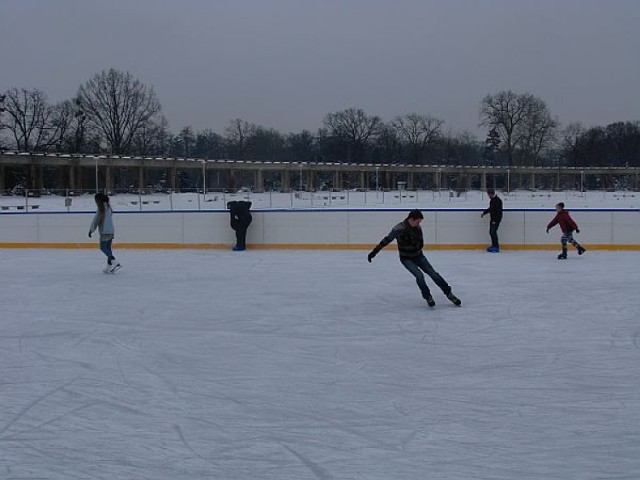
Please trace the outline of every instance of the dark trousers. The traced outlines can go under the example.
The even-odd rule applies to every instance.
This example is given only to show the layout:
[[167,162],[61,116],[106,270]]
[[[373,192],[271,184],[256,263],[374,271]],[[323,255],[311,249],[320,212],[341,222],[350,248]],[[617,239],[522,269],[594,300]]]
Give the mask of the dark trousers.
[[445,295],[447,295],[451,292],[451,288],[448,284],[432,266],[425,256],[421,253],[416,258],[400,258],[400,261],[405,268],[416,278],[416,282],[424,298],[431,293],[426,283],[423,272],[425,273],[438,285]]
[[492,246],[499,249],[499,242],[497,233],[499,225],[499,222],[494,223],[490,221],[490,226],[489,233],[491,238]]
[[250,221],[248,223],[234,218],[232,218],[231,222],[231,226],[234,230],[236,235],[236,247],[244,249],[246,248],[246,236]]
[[238,226],[235,230],[236,238],[236,246],[239,248],[245,249],[246,247],[246,235],[248,227],[247,225],[240,225],[242,226]]

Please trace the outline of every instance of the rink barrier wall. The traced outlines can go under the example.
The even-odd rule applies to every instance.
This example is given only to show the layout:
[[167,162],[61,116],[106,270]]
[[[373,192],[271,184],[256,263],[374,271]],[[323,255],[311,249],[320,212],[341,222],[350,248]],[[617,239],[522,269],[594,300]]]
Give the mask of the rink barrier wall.
[[[382,239],[394,225],[405,218],[409,209],[274,209],[253,211],[253,222],[248,231],[247,243],[249,249],[344,249],[363,250],[370,249]],[[235,243],[235,236],[229,225],[229,215],[227,210],[191,211],[115,212],[116,238],[114,244],[115,248],[216,249],[227,249]],[[0,248],[96,248],[98,238],[88,239],[87,233],[94,212],[39,212],[17,213],[0,213]],[[488,216],[480,218],[481,209],[422,209],[426,248],[430,250],[472,250],[485,248],[489,245]],[[640,209],[574,209],[570,212],[582,231],[575,238],[589,249],[640,250]],[[499,232],[502,250],[554,250],[558,248],[561,234],[558,225],[546,235],[546,224],[556,215],[553,209],[505,209]]]

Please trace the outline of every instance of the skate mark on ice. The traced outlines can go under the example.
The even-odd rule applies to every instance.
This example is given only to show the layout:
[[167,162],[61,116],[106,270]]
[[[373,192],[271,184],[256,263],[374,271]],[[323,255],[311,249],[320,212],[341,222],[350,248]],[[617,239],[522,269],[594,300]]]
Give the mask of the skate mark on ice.
[[97,332],[98,328],[96,327],[94,330],[86,334],[81,336],[72,346],[74,348],[78,346],[90,338]]
[[640,330],[637,330],[632,336],[632,342],[636,349],[640,350]]
[[7,339],[18,338],[18,349],[20,354],[24,353],[23,352],[23,344],[25,339],[31,339],[50,338],[63,336],[76,336],[69,332],[63,332],[48,334],[28,334],[24,332],[17,336],[13,335],[7,336],[0,336],[0,339]]
[[77,365],[89,370],[94,370],[97,368],[93,364],[76,360],[67,359],[50,355],[46,355],[39,353],[34,354],[47,363],[52,364],[56,362],[69,363]]
[[5,427],[0,430],[0,435],[4,434],[8,430],[16,423],[33,408],[46,399],[51,396],[62,390],[68,386],[74,383],[80,376],[76,376],[76,377],[69,381],[57,387],[42,395],[30,403],[19,412]]
[[304,352],[302,353],[285,350],[278,349],[254,342],[250,342],[255,348],[271,353],[281,356],[294,356],[294,357],[306,360],[311,360],[317,363],[323,363],[329,365],[333,365],[333,362],[319,358],[312,354]]
[[4,438],[9,439],[18,439],[17,437],[31,432],[40,430],[40,429],[57,421],[65,418],[78,412],[92,407],[98,405],[107,403],[99,400],[97,400],[75,408],[69,411],[55,417],[30,428],[23,430],[17,432]]
[[0,335],[0,340],[21,339],[21,338],[32,339],[50,339],[58,337],[76,337],[78,332],[68,331],[61,331],[53,333],[45,334],[31,334],[23,333],[19,335]]
[[397,402],[393,402],[393,406],[396,411],[403,416],[407,416],[408,414],[406,410],[399,405],[398,404]]
[[[237,399],[229,395],[223,393],[209,394],[199,392],[189,391],[187,393],[188,396],[219,400],[223,400],[231,402],[237,405],[245,406],[246,402]],[[219,427],[219,424],[206,421],[199,417],[188,417],[190,418],[199,420],[208,423],[210,423]],[[225,383],[221,382],[210,382],[212,383],[221,385],[225,387],[229,387]]]
[[330,425],[332,427],[338,430],[362,439],[383,449],[400,453],[401,449],[394,445],[383,441],[374,436],[372,436],[362,433],[355,427],[344,426],[341,422],[331,420],[323,416],[311,414],[298,414],[299,418],[308,419],[310,418],[322,424]]
[[211,460],[196,452],[186,439],[180,426],[178,425],[174,425],[174,428],[184,446],[188,450],[197,457],[206,462],[210,464],[214,464]]
[[[130,345],[119,339],[114,337],[112,337],[105,343],[107,343],[116,347],[120,347],[125,349],[129,351],[132,351],[133,349]],[[136,335],[135,331],[134,330],[126,332],[128,335],[131,334]]]
[[337,378],[335,380],[331,381],[326,384],[328,386],[333,386],[338,385],[351,380],[358,373],[362,370],[369,366],[369,364],[364,362],[356,362],[357,367],[353,368],[353,362],[348,362],[342,359],[342,362],[348,364],[349,371],[347,375],[343,377]]
[[281,443],[281,445],[305,465],[318,479],[323,480],[330,480],[334,478],[327,470],[320,465],[286,445]]
[[419,434],[417,433],[422,433],[418,430],[412,430],[401,442],[401,448],[406,451],[407,445],[412,442],[414,438]]
[[[50,449],[40,448],[32,444],[22,441],[21,445],[38,454],[42,457],[52,460],[58,460],[62,459],[67,461],[71,464],[77,465],[86,460],[86,457],[67,453],[63,453],[62,449],[58,449],[54,452],[51,452]],[[52,478],[69,478],[69,469],[62,466],[47,466],[48,472],[49,474],[54,473],[61,474],[57,477],[18,477],[11,480],[49,480]],[[85,477],[79,477],[75,475],[73,478],[98,478],[94,475],[88,476],[90,475],[78,467],[77,472],[85,475]],[[33,458],[38,458],[34,454]],[[76,450],[72,453],[78,453]]]
[[118,369],[119,373],[126,386],[134,388],[139,391],[143,391],[140,388],[136,387],[132,387],[132,386],[127,377],[121,364],[121,354],[118,354],[117,358],[116,356],[116,362]]
[[165,376],[158,373],[145,366],[143,368],[148,372],[155,376],[159,379],[171,390],[173,394],[177,396],[178,394],[178,389],[175,384],[165,377]]

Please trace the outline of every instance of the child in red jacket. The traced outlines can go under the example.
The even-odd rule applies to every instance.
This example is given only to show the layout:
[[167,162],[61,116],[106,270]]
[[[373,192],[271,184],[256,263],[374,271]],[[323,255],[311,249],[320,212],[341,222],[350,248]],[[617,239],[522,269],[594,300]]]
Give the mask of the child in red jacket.
[[546,232],[548,233],[550,229],[557,224],[559,224],[563,234],[561,238],[562,249],[562,253],[558,255],[557,259],[567,259],[567,243],[570,243],[577,249],[578,255],[581,255],[587,250],[579,244],[572,236],[573,232],[580,233],[580,231],[577,225],[570,215],[569,212],[564,209],[564,203],[561,202],[556,205],[556,211],[557,213],[553,220],[547,225]]

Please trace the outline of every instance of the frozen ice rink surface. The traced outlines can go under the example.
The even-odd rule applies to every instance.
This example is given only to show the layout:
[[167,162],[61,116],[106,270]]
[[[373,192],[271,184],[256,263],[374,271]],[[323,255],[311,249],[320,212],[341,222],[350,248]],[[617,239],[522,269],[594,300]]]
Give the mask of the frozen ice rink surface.
[[434,289],[437,306],[429,310],[394,251],[384,251],[369,265],[364,251],[317,252],[293,251],[154,251],[120,250],[115,251],[125,268],[115,275],[102,275],[103,256],[92,250],[0,250],[0,479],[102,479],[106,480],[259,479],[290,480],[389,479],[639,479],[640,471],[640,252],[591,252],[558,262],[555,252],[427,252],[427,256],[464,302],[458,309]]

